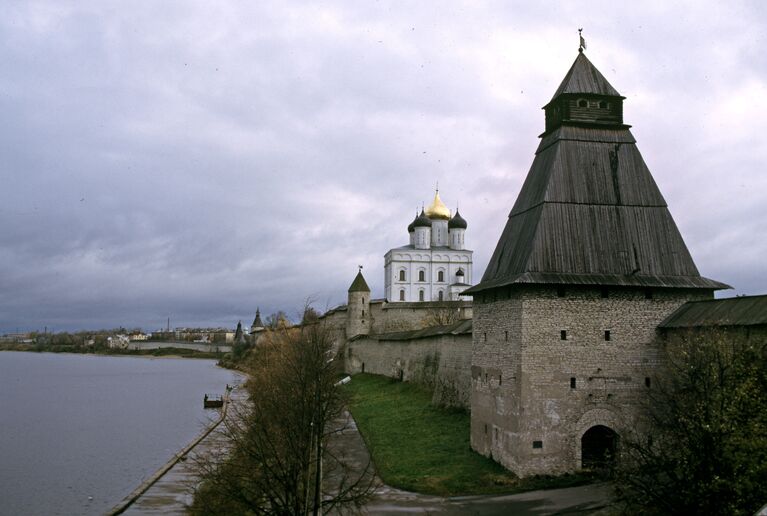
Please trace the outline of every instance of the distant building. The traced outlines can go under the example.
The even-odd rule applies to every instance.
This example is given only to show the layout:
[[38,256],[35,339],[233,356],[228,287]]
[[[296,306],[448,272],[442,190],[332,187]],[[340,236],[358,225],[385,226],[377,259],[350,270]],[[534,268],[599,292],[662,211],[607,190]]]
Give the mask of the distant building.
[[441,200],[437,189],[432,204],[418,215],[408,227],[409,244],[389,250],[385,256],[385,297],[388,302],[414,302],[459,300],[461,293],[469,287],[472,281],[473,251],[465,248],[465,235],[467,224],[458,211],[453,216]]

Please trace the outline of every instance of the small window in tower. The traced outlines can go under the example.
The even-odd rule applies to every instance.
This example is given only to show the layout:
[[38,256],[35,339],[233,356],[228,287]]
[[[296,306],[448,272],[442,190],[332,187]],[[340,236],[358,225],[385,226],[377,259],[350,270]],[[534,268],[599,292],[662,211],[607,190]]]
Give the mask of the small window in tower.
[[419,273],[419,281],[423,282],[424,280],[425,282],[425,272],[422,270],[420,270]]
[[486,424],[484,424],[484,432],[486,436],[488,432],[488,425]]
[[438,271],[438,280],[439,282],[443,282],[444,280],[444,271],[440,271],[442,270]]
[[441,301],[443,300],[443,291],[440,290],[438,293],[438,300]]
[[606,287],[602,287],[600,293],[601,291],[601,298],[609,298],[609,289]]
[[610,341],[611,339],[611,331],[609,330],[605,330],[604,333],[604,340],[606,341]]
[[576,379],[575,377],[571,377],[570,380],[570,387],[571,389],[575,389],[576,387]]
[[507,329],[505,332],[505,341],[508,341],[508,333],[509,333]]
[[584,99],[580,99],[579,101],[578,99],[578,107],[583,108],[589,107],[588,106],[588,101]]
[[401,301],[405,301],[405,291],[403,288],[399,293],[399,300]]
[[645,386],[648,388],[652,387],[651,386],[651,378],[649,377],[645,377]]
[[567,331],[565,330],[561,330],[560,333],[560,339],[563,340],[567,340]]
[[599,108],[602,109],[607,109],[609,106],[607,102],[603,100],[599,102]]
[[419,301],[424,301],[425,299],[425,297],[424,290],[420,290],[419,293]]
[[537,441],[533,441],[532,447],[534,448],[532,449],[542,449],[543,445],[542,441],[538,440]]
[[365,316],[365,312],[363,308],[361,311],[361,316],[363,317]]
[[645,299],[650,300],[654,299],[653,298],[653,293],[652,289],[647,288],[646,290],[645,288],[644,295]]
[[556,290],[558,298],[559,297],[565,297],[565,290],[564,286],[558,286]]
[[483,332],[483,341],[486,342],[487,342],[487,333],[485,332]]
[[404,270],[400,270],[399,273],[399,281],[406,281],[405,276],[405,272]]

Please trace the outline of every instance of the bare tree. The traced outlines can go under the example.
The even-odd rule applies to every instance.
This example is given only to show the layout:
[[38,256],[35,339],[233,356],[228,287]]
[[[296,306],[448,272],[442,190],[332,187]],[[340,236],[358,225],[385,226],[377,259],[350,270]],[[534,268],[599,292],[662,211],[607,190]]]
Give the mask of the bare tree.
[[[361,471],[354,471],[338,456],[327,448],[329,438],[341,429],[334,426],[344,408],[343,390],[336,388],[339,375],[330,338],[322,323],[299,327],[278,329],[269,333],[264,342],[250,354],[245,368],[250,377],[246,385],[249,396],[249,403],[226,419],[225,437],[232,444],[229,455],[214,457],[200,462],[202,483],[191,510],[197,514],[320,514],[334,508],[344,507],[348,511],[353,511],[364,503],[371,492],[373,476],[368,467]],[[332,471],[332,475],[322,475],[327,471]]]
[[428,309],[422,320],[423,327],[442,326],[447,326],[455,323],[460,320],[460,313],[458,308],[442,307],[434,307]]

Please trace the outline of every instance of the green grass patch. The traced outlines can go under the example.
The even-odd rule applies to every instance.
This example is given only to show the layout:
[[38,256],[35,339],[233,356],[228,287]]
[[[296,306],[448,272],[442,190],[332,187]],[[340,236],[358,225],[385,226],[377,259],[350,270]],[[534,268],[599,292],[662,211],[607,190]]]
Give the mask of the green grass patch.
[[594,477],[582,474],[553,477],[539,476],[520,479],[497,463],[471,450],[469,441],[470,415],[465,410],[443,409],[431,405],[432,393],[426,388],[413,384],[400,382],[387,377],[368,374],[357,374],[345,388],[350,397],[350,409],[370,451],[379,476],[388,485],[406,490],[443,496],[506,493],[579,485],[594,481]]

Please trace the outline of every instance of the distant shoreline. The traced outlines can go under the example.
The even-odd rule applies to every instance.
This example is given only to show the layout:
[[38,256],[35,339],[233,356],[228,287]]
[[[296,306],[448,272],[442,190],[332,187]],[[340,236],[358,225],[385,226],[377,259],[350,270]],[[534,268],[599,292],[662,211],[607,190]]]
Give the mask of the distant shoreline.
[[0,343],[0,351],[9,351],[43,353],[91,355],[100,356],[129,356],[155,358],[179,358],[212,359],[219,360],[223,358],[226,353],[222,352],[208,352],[172,347],[137,350],[133,349],[114,349],[114,348],[95,350],[91,349],[66,349],[70,346],[40,347],[35,344],[9,343]]

